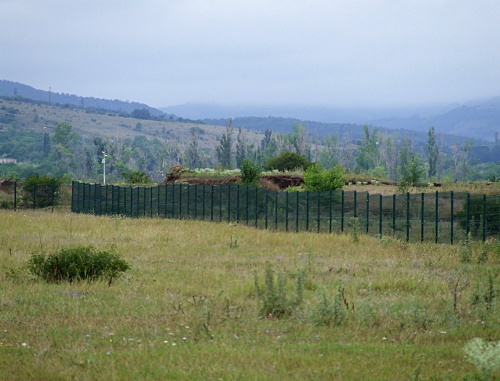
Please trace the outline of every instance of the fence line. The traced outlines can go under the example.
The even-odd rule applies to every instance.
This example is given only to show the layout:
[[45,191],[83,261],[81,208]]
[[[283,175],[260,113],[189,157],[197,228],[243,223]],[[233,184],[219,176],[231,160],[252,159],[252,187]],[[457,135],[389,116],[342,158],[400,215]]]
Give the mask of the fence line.
[[432,241],[438,243],[456,243],[470,238],[485,241],[490,238],[498,238],[500,229],[500,195],[473,195],[466,193],[442,192],[384,196],[355,191],[303,192],[277,192],[261,188],[234,184],[217,186],[205,185],[173,184],[150,187],[128,187],[72,182],[72,212],[100,215],[121,215],[129,217],[149,217],[206,220],[221,222],[234,222],[260,228],[284,231],[347,232],[357,229],[368,234],[394,237],[411,242]]

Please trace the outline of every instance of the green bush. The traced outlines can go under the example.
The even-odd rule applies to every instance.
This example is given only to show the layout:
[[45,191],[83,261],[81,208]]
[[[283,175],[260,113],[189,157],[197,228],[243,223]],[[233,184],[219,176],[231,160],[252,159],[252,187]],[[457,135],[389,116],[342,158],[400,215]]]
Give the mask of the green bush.
[[334,190],[342,188],[344,184],[342,166],[337,166],[330,169],[321,171],[316,165],[312,165],[305,171],[304,176],[304,183],[303,188],[309,191],[325,191]]
[[295,153],[289,152],[282,152],[279,156],[270,158],[264,165],[265,170],[275,170],[284,171],[298,169],[307,169],[313,164],[303,156]]
[[139,171],[134,171],[130,172],[122,172],[122,176],[126,181],[127,183],[132,184],[146,184],[151,183],[151,179],[149,175],[143,172]]
[[261,172],[261,168],[258,163],[254,163],[247,159],[244,159],[242,163],[240,168],[241,174],[241,180],[242,184],[247,185],[257,185],[260,177]]
[[52,206],[52,204],[57,205],[60,197],[60,190],[62,183],[62,179],[47,177],[49,176],[41,176],[38,174],[33,174],[35,175],[28,176],[23,183],[22,189],[24,197],[24,199],[29,200],[34,203],[36,203],[35,207],[43,207]]
[[269,262],[267,265],[265,272],[265,288],[262,288],[259,284],[257,276],[255,274],[255,289],[261,303],[260,310],[260,315],[265,317],[276,318],[281,318],[290,316],[295,309],[302,303],[303,295],[305,273],[303,270],[298,273],[295,295],[287,295],[286,286],[286,277],[284,273],[279,273],[275,282],[274,272]]
[[93,281],[102,278],[111,279],[119,277],[121,273],[130,268],[127,262],[114,253],[106,251],[99,251],[91,246],[81,246],[74,248],[66,248],[62,249],[57,253],[51,254],[47,256],[43,254],[33,254],[29,260],[27,268],[32,274],[42,278],[48,282],[59,282],[63,281],[84,280]]

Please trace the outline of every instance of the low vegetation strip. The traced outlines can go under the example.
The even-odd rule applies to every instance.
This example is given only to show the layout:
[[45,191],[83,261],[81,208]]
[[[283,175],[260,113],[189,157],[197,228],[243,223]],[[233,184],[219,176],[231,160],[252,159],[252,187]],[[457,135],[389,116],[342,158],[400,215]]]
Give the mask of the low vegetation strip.
[[99,215],[117,215],[131,217],[152,217],[233,222],[261,228],[283,231],[350,232],[355,229],[359,232],[381,237],[390,236],[410,242],[431,241],[437,243],[452,243],[498,238],[500,231],[500,195],[487,195],[447,192],[390,195],[392,196],[371,195],[367,192],[348,191],[306,192],[278,192],[256,187],[231,184],[217,186],[209,185],[167,184],[154,187],[126,187],[72,182],[72,212]]
[[[376,239],[366,235],[318,235],[302,232],[293,235],[224,223],[172,219],[126,218],[33,210],[0,210],[0,370],[1,378],[10,379],[218,379],[269,380],[274,379],[433,380],[437,379],[476,380],[500,377],[498,366],[499,288],[500,248],[498,242],[472,242],[467,246],[420,243],[412,244],[392,238]],[[57,253],[62,248],[88,246],[104,251],[118,253],[131,267],[109,287],[108,280],[47,283],[29,272],[26,265],[33,253]]]

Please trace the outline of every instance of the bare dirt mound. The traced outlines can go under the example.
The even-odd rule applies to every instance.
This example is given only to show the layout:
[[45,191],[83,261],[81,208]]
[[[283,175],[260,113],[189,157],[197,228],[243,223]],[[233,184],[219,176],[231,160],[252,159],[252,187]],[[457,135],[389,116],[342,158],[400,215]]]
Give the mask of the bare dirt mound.
[[[241,177],[237,175],[229,177],[213,177],[199,176],[195,174],[183,173],[184,168],[180,166],[175,166],[170,169],[170,173],[167,174],[165,181],[160,185],[180,183],[195,185],[216,185],[237,184],[241,184]],[[279,174],[267,174],[260,177],[259,186],[271,190],[283,190],[289,187],[294,187],[299,186],[304,182],[303,177],[299,175]]]

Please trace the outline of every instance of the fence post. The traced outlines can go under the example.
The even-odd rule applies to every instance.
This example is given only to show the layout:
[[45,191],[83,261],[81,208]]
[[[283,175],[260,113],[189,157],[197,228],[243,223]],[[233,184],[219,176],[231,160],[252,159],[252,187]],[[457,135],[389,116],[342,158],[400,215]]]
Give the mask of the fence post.
[[205,218],[205,201],[206,197],[205,195],[206,189],[205,185],[202,185],[202,220],[206,219]]
[[333,200],[332,196],[334,191],[330,190],[329,195],[329,233],[332,233],[332,216]]
[[316,192],[317,200],[317,233],[321,232],[320,231],[320,191]]
[[237,203],[236,220],[238,224],[240,221],[240,186],[241,185],[237,184]]
[[379,232],[380,238],[382,238],[383,232],[383,218],[382,220],[383,214],[383,197],[381,193],[379,196]]
[[467,203],[466,222],[466,239],[468,243],[470,231],[470,193],[467,193]]
[[285,217],[285,231],[288,232],[289,214],[289,193],[290,192],[286,191],[286,205],[285,210],[286,208]]
[[265,198],[265,228],[267,231],[268,227],[268,199],[269,191],[270,190],[266,189]]
[[[17,181],[14,181],[14,211],[17,211]],[[73,191],[72,194],[73,196]]]
[[276,191],[275,204],[275,230],[279,229],[278,228],[278,202],[279,192]]
[[345,210],[344,211],[345,204],[345,193],[343,189],[341,192],[341,232],[344,232],[344,222],[345,214],[344,216]]
[[36,184],[34,181],[33,188],[33,211],[36,207],[36,191],[37,189]]
[[356,218],[357,218],[357,193],[358,192],[354,191],[354,204],[353,217]]
[[246,200],[246,211],[245,220],[248,227],[248,213],[250,212],[249,210],[250,204],[249,206],[248,196],[250,192],[250,187],[247,185],[245,185],[246,195],[247,195]]
[[153,216],[153,187],[150,187],[150,218],[154,217]]
[[486,220],[487,222],[486,215],[487,207],[486,196],[487,198],[486,194],[483,194],[483,212],[482,231],[482,241],[485,242],[486,240]]
[[227,187],[227,213],[228,213],[227,217],[227,221],[228,223],[230,222],[231,214],[231,184],[228,184]]
[[309,230],[309,212],[310,204],[309,191],[306,191],[306,232],[310,231]]
[[296,194],[296,232],[298,232],[299,228],[299,192],[295,192]]
[[182,217],[182,184],[179,184],[179,218],[181,221]]
[[450,221],[451,225],[450,230],[451,228],[450,235],[450,244],[453,244],[454,240],[454,193],[452,190],[450,193],[451,210],[450,213]]
[[255,187],[255,225],[256,229],[258,225],[258,194],[259,188],[257,187]]
[[222,188],[221,190],[222,185],[219,185],[217,188],[217,189],[219,193],[219,222],[222,222]]
[[188,184],[186,185],[187,189],[187,217],[189,220],[190,216],[190,185]]
[[440,192],[436,191],[435,214],[435,242],[437,245],[438,241],[439,215],[439,193]]
[[[160,185],[157,185],[156,189],[157,197],[157,215],[160,216],[160,207],[161,203],[160,202],[160,193],[161,195],[160,189],[161,189]],[[125,205],[125,200],[124,203]]]
[[423,191],[421,194],[421,242],[425,241],[424,240],[424,196],[425,198]]
[[396,194],[393,194],[392,201],[393,201],[392,204],[392,224],[393,236],[395,236],[396,232]]
[[370,200],[370,196],[368,192],[367,191],[366,204],[366,232],[368,235],[369,231],[369,214]]
[[137,187],[135,188],[136,192],[136,218],[139,218],[140,214],[139,212],[140,202],[140,187]]
[[211,185],[211,221],[213,221],[214,217],[214,187],[215,186]]
[[406,242],[409,242],[409,238],[410,222],[410,195],[408,191],[406,194],[406,236]]

